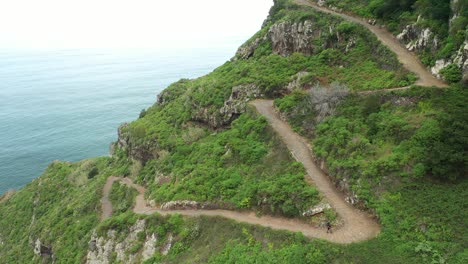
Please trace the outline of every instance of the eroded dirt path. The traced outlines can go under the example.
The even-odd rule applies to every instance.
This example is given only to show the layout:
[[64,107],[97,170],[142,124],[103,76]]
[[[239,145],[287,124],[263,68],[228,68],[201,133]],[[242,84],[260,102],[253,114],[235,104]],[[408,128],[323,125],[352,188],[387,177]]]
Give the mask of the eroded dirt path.
[[318,6],[316,3],[309,0],[295,0],[296,4],[309,6],[321,12],[338,16],[346,20],[354,22],[362,25],[368,29],[386,46],[397,55],[398,60],[401,62],[406,69],[416,74],[418,78],[416,85],[425,86],[447,87],[447,84],[433,76],[424,66],[416,56],[405,48],[393,35],[385,29],[378,26],[371,25],[362,19],[345,14],[336,12],[327,8]]
[[337,213],[342,218],[343,226],[336,230],[331,234],[327,234],[325,228],[318,228],[298,220],[280,217],[266,216],[259,217],[253,212],[243,212],[224,210],[171,210],[169,211],[149,206],[144,197],[145,188],[139,185],[135,184],[128,178],[113,177],[109,177],[103,189],[102,208],[102,213],[101,220],[104,220],[112,215],[112,205],[109,199],[109,194],[112,184],[116,181],[120,181],[125,184],[138,190],[139,194],[136,199],[136,203],[132,211],[138,214],[148,214],[159,213],[163,215],[174,214],[180,214],[186,216],[220,216],[242,222],[264,226],[279,230],[284,230],[303,233],[307,237],[324,239],[336,243],[349,243],[367,240],[377,236],[380,231],[380,226],[370,216],[346,203],[343,196],[332,184],[329,178],[315,165],[311,151],[305,139],[301,137],[293,131],[289,125],[280,119],[273,106],[273,101],[269,100],[257,100],[250,103],[256,107],[259,113],[266,117],[272,127],[282,139],[295,158],[305,166],[308,176],[312,179],[315,185]]

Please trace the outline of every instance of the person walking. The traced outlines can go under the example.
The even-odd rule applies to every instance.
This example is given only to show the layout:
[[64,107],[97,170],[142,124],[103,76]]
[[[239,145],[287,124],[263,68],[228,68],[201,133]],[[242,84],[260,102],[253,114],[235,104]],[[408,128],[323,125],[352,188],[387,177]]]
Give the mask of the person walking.
[[332,233],[332,229],[331,231],[332,226],[330,222],[331,221],[327,221],[326,225],[327,229],[327,233]]

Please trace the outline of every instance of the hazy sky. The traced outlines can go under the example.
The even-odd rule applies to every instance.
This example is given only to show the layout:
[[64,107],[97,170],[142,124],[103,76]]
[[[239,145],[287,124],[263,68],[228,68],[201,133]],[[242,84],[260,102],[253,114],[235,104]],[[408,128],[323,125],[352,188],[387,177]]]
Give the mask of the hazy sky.
[[257,31],[266,17],[269,9],[272,4],[272,0],[180,0],[176,1],[166,0],[0,0],[0,48],[9,48],[32,49],[45,48],[49,49],[60,48],[164,48],[193,46],[197,47],[211,45],[216,46],[217,39],[224,38],[249,37]]

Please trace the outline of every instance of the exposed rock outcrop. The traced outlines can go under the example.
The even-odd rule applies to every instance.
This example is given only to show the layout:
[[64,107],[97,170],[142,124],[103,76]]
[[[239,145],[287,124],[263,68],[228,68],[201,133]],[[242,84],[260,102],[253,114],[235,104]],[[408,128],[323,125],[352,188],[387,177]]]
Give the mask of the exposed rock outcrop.
[[296,22],[286,21],[275,24],[271,26],[265,35],[243,45],[239,48],[236,54],[236,58],[246,59],[252,56],[260,44],[266,41],[271,43],[273,53],[284,56],[288,56],[295,52],[299,52],[310,55],[310,54],[314,53],[315,46],[313,44],[313,39],[319,35],[321,30],[315,27],[312,21],[307,20],[303,22]]
[[256,49],[261,43],[267,40],[267,36],[262,36],[264,37],[260,37],[246,43],[239,48],[236,53],[236,58],[247,59],[253,56]]
[[44,245],[40,240],[41,239],[36,239],[35,243],[34,244],[34,254],[41,257],[52,257],[53,255],[52,248],[49,246]]
[[[124,263],[139,263],[152,257],[158,250],[163,254],[167,254],[171,247],[174,239],[171,233],[162,247],[157,246],[158,239],[157,235],[153,233],[147,235],[143,241],[139,239],[140,233],[145,232],[146,226],[146,220],[138,220],[134,225],[130,227],[127,236],[123,238],[119,237],[116,231],[110,229],[107,233],[106,236],[98,237],[96,233],[93,234],[89,244],[88,255],[87,253],[86,263],[95,264],[106,264],[115,262]],[[142,249],[135,252],[134,247],[139,244]]]
[[313,207],[302,213],[303,216],[308,217],[316,215],[322,213],[327,209],[331,209],[331,208],[330,204],[326,203],[322,203]]
[[115,243],[116,231],[110,230],[107,234],[107,239],[103,237],[98,237],[94,233],[89,243],[89,247],[87,257],[86,263],[93,264],[106,264],[110,263],[111,257],[114,249]]
[[315,27],[312,21],[307,20],[307,21],[297,23],[293,23],[289,21],[282,22],[274,25],[270,28],[268,32],[268,36],[271,41],[272,45],[272,49],[274,53],[284,56],[288,56],[295,52],[303,53],[309,55],[313,53],[315,48],[313,41],[314,37],[319,34],[320,30]]
[[135,134],[138,132],[134,131],[133,135],[131,135],[130,130],[129,124],[125,123],[118,127],[118,140],[114,143],[114,147],[111,147],[111,156],[114,152],[113,148],[117,147],[119,149],[126,151],[129,157],[139,161],[144,165],[148,160],[157,158],[158,157],[157,153],[158,151],[156,142],[146,142],[144,141],[138,142],[139,140]]
[[[307,55],[316,54],[324,49],[331,48],[339,48],[346,52],[353,47],[356,41],[355,36],[344,34],[340,34],[336,29],[335,23],[331,23],[328,27],[324,28],[318,25],[312,20],[306,20],[301,22],[283,21],[275,24],[270,27],[264,36],[259,37],[252,41],[248,42],[240,47],[237,52],[235,59],[246,59],[252,56],[257,48],[266,41],[270,42],[273,53],[283,56],[288,56],[294,53],[302,53]],[[316,43],[323,43],[317,46]],[[318,38],[322,41],[317,42]]]
[[292,81],[286,86],[286,90],[289,92],[291,92],[295,90],[300,90],[306,88],[310,88],[310,83],[306,84],[303,84],[303,81],[304,77],[308,76],[309,74],[308,72],[302,71],[292,77]]
[[[431,28],[423,27],[417,22],[406,26],[401,33],[397,35],[397,39],[405,43],[406,47],[409,51],[420,51],[428,49],[434,51],[440,48],[440,43],[437,37],[430,29]],[[421,15],[418,19],[418,22],[421,18]]]
[[464,83],[468,83],[468,41],[465,41],[464,43],[455,54],[455,55],[450,58],[443,59],[437,60],[435,64],[431,69],[432,74],[441,79],[442,77],[440,73],[441,70],[449,65],[454,64],[458,66],[462,71],[462,78],[464,82]]
[[349,93],[349,89],[344,85],[337,83],[332,83],[329,87],[325,87],[317,85],[310,90],[310,98],[311,104],[314,108],[315,114],[316,112],[315,120],[317,124],[323,121],[325,118],[334,114],[336,109],[339,104]]
[[224,105],[220,110],[221,115],[223,116],[225,121],[230,121],[237,116],[245,112],[247,108],[247,103],[252,99],[263,97],[263,95],[260,90],[256,85],[252,84],[248,84],[246,85],[241,85],[233,87],[229,100],[225,101]]
[[146,238],[146,242],[144,243],[142,255],[142,260],[144,261],[150,258],[156,252],[157,246],[157,235],[153,233],[154,234],[152,234]]
[[164,245],[161,250],[161,254],[163,255],[167,255],[172,247],[173,243],[173,240],[174,238],[172,234],[169,234],[165,244]]
[[[438,38],[430,29],[421,23],[422,17],[420,15],[415,23],[407,25],[397,37],[402,42],[403,42],[408,50],[418,52],[429,51],[433,54],[435,54],[443,47]],[[443,78],[440,73],[441,70],[449,65],[454,64],[458,66],[462,70],[464,83],[468,82],[468,39],[459,47],[455,47],[457,51],[446,58],[438,59],[431,68],[431,73],[439,79]],[[451,0],[450,4],[451,8],[451,17],[449,21],[450,29],[452,31],[452,22],[456,20],[460,16],[461,8],[458,0]]]
[[217,205],[212,203],[206,202],[199,202],[193,201],[183,200],[181,201],[173,201],[167,202],[162,204],[160,208],[163,210],[193,210],[202,209],[207,210],[214,209],[218,209],[221,207]]
[[218,128],[229,124],[236,118],[247,110],[247,103],[252,99],[263,97],[263,95],[260,90],[259,87],[253,84],[248,84],[246,85],[241,85],[233,87],[230,97],[224,102],[224,106],[218,110],[207,107],[202,107],[194,105],[194,110],[192,114],[192,120],[202,122],[207,124],[213,128]]

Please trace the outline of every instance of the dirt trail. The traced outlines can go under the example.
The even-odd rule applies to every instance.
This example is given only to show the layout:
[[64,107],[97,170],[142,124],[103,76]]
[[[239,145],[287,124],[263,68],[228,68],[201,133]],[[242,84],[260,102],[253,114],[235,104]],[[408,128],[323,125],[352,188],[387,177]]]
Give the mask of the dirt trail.
[[433,76],[422,64],[418,58],[414,54],[410,52],[389,32],[385,29],[378,26],[371,25],[362,19],[345,14],[336,12],[326,8],[318,6],[317,4],[307,0],[295,0],[296,3],[300,5],[304,5],[312,7],[318,11],[338,16],[346,20],[360,24],[367,28],[386,46],[397,55],[398,60],[401,62],[406,69],[416,74],[419,79],[415,84],[422,86],[426,86],[447,87],[447,84]]
[[307,171],[308,175],[313,181],[315,185],[342,219],[345,224],[331,234],[327,234],[325,228],[318,228],[295,219],[291,219],[279,217],[265,216],[257,217],[254,212],[243,212],[224,210],[172,210],[168,211],[148,206],[148,202],[144,198],[145,187],[135,184],[129,178],[109,177],[103,189],[102,208],[102,213],[101,220],[104,220],[112,215],[112,205],[109,199],[109,194],[112,184],[116,181],[120,181],[125,184],[138,190],[139,194],[136,199],[136,203],[132,211],[138,214],[152,214],[157,212],[163,215],[172,214],[179,214],[187,216],[219,216],[251,224],[255,224],[279,230],[285,230],[302,233],[308,237],[319,238],[338,243],[349,243],[367,240],[377,236],[380,231],[380,227],[370,216],[346,203],[342,194],[334,187],[329,179],[315,164],[309,147],[305,140],[293,131],[288,124],[281,120],[275,111],[271,100],[257,100],[250,103],[257,108],[259,113],[265,116],[272,127],[279,135],[293,155],[299,162],[303,163]]
[[[109,177],[103,189],[103,196],[101,200],[102,208],[101,221],[109,218],[112,214],[112,205],[109,199],[109,195],[113,182],[119,181],[139,191],[133,211],[138,214],[152,214],[157,212],[163,215],[174,214],[180,214],[186,216],[219,216],[251,224],[255,224],[279,230],[285,230],[302,233],[308,237],[324,239],[336,243],[343,244],[367,240],[379,235],[380,229],[378,223],[367,214],[346,203],[342,193],[335,188],[328,177],[316,165],[313,161],[313,157],[310,147],[305,139],[294,132],[289,125],[280,119],[274,108],[272,100],[256,100],[250,103],[256,107],[259,113],[266,117],[272,127],[282,139],[296,160],[302,163],[306,169],[307,173],[317,188],[330,204],[344,222],[343,226],[336,230],[331,234],[327,234],[325,228],[318,228],[295,219],[289,219],[280,217],[266,216],[257,217],[254,212],[243,212],[224,210],[172,210],[168,211],[149,206],[144,197],[145,188],[133,183],[129,178]],[[371,25],[359,18],[333,11],[306,0],[294,0],[300,5],[306,5],[322,12],[335,15],[345,19],[362,25],[374,33],[379,40],[397,55],[398,60],[402,63],[404,67],[418,76],[417,85],[425,86],[448,87],[445,83],[431,75],[414,54],[405,49],[395,37],[385,29]],[[390,91],[408,89],[409,87],[383,89]]]

